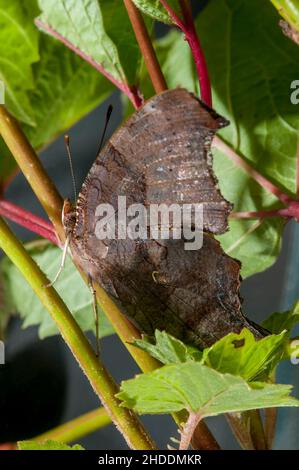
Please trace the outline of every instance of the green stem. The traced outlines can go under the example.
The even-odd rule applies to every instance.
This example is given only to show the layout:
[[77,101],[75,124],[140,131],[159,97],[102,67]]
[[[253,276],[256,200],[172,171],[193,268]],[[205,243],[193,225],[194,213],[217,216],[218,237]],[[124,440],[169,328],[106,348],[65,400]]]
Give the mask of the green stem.
[[54,440],[65,443],[77,442],[81,438],[97,430],[110,424],[111,420],[109,416],[106,412],[104,408],[100,408],[84,414],[78,417],[52,429],[32,439],[35,441],[44,442],[47,440]]
[[29,284],[50,314],[57,326],[62,336],[90,382],[95,392],[99,397],[113,421],[122,433],[130,448],[145,450],[154,449],[155,445],[134,413],[127,409],[121,407],[119,402],[114,396],[118,392],[119,388],[103,365],[99,358],[97,358],[90,344],[77,323],[66,306],[53,287],[45,288],[49,281],[1,217],[0,220],[0,246],[6,254],[20,271]]
[[0,132],[7,146],[11,151],[21,170],[31,186],[34,192],[39,195],[39,199],[55,228],[56,232],[62,241],[64,238],[64,232],[61,219],[62,207],[63,201],[57,190],[51,180],[46,173],[34,150],[25,136],[16,120],[9,114],[4,105],[0,105]]
[[291,27],[298,31],[299,31],[299,8],[298,1],[296,0],[270,0],[271,2],[277,10],[278,12]]

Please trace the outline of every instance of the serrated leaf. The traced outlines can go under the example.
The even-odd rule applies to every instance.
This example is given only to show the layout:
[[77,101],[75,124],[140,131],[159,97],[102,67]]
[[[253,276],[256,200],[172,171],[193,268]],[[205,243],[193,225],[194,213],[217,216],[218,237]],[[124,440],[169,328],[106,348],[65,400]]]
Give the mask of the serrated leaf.
[[276,335],[269,335],[257,341],[248,329],[244,328],[240,334],[231,333],[218,341],[212,346],[203,350],[202,363],[222,373],[228,373],[240,376],[246,380],[251,380],[263,377],[267,377],[283,357],[285,348],[286,338],[286,331]]
[[201,351],[194,347],[189,346],[165,332],[156,331],[154,345],[152,339],[145,337],[144,339],[135,341],[134,344],[144,350],[164,364],[181,363],[193,360],[216,370],[222,373],[228,373],[234,375],[238,375],[247,380],[267,378],[276,366],[285,357],[286,342],[287,336],[286,331],[276,335],[270,335],[257,341],[248,329],[244,328],[239,334],[231,333],[219,340],[210,347]]
[[[61,0],[57,2],[56,0],[39,0],[39,5],[42,12],[40,16],[41,22],[48,25],[86,55],[91,58],[100,65],[109,74],[116,80],[121,83],[127,83],[134,75],[134,70],[137,65],[138,59],[135,55],[140,53],[137,48],[134,34],[128,19],[122,2],[114,0],[104,0],[100,2],[96,0]],[[116,44],[112,39],[112,35],[117,40]],[[119,26],[121,20],[121,29]]]
[[[161,4],[160,0],[133,0],[135,4],[144,14],[148,15],[158,21],[168,24],[172,24],[172,20],[165,7]],[[167,3],[179,16],[180,13],[180,9],[179,5],[178,0],[168,0]]]
[[193,346],[186,345],[181,341],[175,338],[166,332],[164,331],[155,330],[155,344],[150,337],[145,337],[141,340],[135,340],[134,345],[147,352],[152,356],[164,364],[180,363],[192,360],[200,360],[203,353]]
[[81,445],[77,444],[70,446],[61,442],[50,440],[48,440],[42,443],[32,440],[28,440],[26,441],[19,441],[18,444],[18,449],[21,450],[48,450],[46,451],[55,450],[85,450]]
[[0,0],[0,79],[4,81],[5,87],[5,102],[13,115],[23,122],[32,125],[36,125],[32,114],[30,100],[28,95],[28,91],[34,88],[34,81],[32,71],[32,64],[39,60],[38,45],[38,33],[33,23],[33,18],[32,14],[20,0]]
[[285,329],[290,334],[292,329],[299,321],[299,302],[297,302],[291,310],[285,312],[279,313],[276,312],[274,313],[262,323],[263,327],[267,329],[274,334],[278,334]]
[[175,412],[185,409],[200,414],[202,418],[227,413],[272,407],[293,406],[299,406],[299,401],[289,396],[292,387],[288,385],[275,385],[256,382],[248,383],[240,377],[228,374],[222,374],[210,368],[195,362],[188,362],[180,364],[167,365],[153,372],[137,376],[133,379],[121,383],[121,392],[117,394],[118,398],[123,401],[122,406],[130,408],[141,414],[155,414]]
[[[50,316],[32,290],[28,288],[28,285],[15,266],[6,257],[1,263],[1,268],[5,283],[6,289],[9,293],[12,304],[23,320],[23,328],[34,325],[39,325],[39,335],[41,339],[58,333],[57,327]],[[64,269],[60,277],[55,284],[55,287],[69,308],[77,322],[84,331],[94,331],[95,324],[92,307],[92,297],[89,289],[83,281],[80,275],[74,266],[70,258],[68,258]],[[37,243],[29,244],[28,251],[48,277],[49,279],[53,279],[59,268],[61,257],[61,250],[47,243]],[[100,312],[100,338],[114,333],[113,328],[106,318],[103,312]]]

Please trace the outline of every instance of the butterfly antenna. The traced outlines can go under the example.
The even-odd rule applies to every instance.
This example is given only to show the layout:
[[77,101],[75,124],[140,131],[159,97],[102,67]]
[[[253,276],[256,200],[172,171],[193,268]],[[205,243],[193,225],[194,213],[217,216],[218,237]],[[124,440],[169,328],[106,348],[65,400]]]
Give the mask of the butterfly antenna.
[[113,106],[110,104],[108,107],[106,114],[106,116],[104,128],[103,130],[101,139],[97,154],[98,156],[102,148],[106,132],[110,119],[113,110]]
[[74,172],[72,159],[70,147],[70,142],[69,135],[65,135],[64,137],[65,143],[66,148],[69,162],[70,169],[73,187],[74,197],[75,202],[77,199],[77,192],[76,181]]

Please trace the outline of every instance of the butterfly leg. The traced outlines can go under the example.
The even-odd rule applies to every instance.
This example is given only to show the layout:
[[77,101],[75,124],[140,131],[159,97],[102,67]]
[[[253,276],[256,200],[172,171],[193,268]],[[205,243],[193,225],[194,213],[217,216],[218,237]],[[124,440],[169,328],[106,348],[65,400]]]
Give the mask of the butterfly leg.
[[99,315],[97,302],[96,293],[91,276],[89,274],[88,276],[88,285],[92,295],[93,299],[93,311],[95,320],[96,340],[96,354],[98,358],[100,353],[100,348],[99,329]]
[[67,237],[63,247],[63,249],[60,266],[54,278],[50,283],[45,285],[44,287],[47,288],[53,286],[58,279],[60,275],[63,270],[65,265],[66,257],[69,245],[70,239],[71,238]]

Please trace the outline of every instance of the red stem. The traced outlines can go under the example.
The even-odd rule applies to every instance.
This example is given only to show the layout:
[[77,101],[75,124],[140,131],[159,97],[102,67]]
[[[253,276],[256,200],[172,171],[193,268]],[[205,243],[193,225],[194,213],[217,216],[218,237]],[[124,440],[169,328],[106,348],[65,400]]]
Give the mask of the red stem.
[[54,244],[59,246],[59,242],[57,238],[55,233],[54,228],[51,224],[29,212],[20,207],[13,204],[7,201],[0,200],[0,215],[5,217],[14,222],[15,222],[31,231],[36,234],[48,240]]
[[201,96],[202,101],[210,107],[212,107],[212,100],[211,87],[206,60],[194,25],[192,12],[188,3],[186,0],[180,0],[180,3],[184,20],[183,22],[165,0],[160,0],[165,9],[167,10],[175,25],[184,33],[190,47],[196,66],[199,80]]
[[118,81],[97,62],[91,57],[86,54],[77,47],[70,42],[47,24],[43,22],[36,18],[35,22],[36,26],[49,34],[54,37],[79,56],[87,62],[97,70],[103,75],[118,88],[124,93],[126,94],[131,101],[135,109],[137,109],[143,104],[143,100],[135,86],[129,86],[125,83]]

